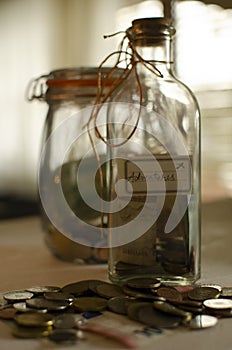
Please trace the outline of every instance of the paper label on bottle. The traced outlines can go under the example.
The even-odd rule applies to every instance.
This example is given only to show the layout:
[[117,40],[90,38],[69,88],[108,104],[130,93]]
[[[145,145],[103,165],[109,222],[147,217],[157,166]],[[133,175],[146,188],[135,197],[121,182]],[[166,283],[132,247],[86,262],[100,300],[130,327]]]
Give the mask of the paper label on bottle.
[[172,158],[169,156],[154,155],[154,158],[150,157],[143,157],[131,158],[131,160],[124,160],[120,159],[118,165],[119,177],[128,180],[124,183],[125,187],[123,193],[126,195],[132,194],[137,196],[165,194],[163,193],[172,194],[180,193],[183,194],[187,194],[191,192],[191,158],[187,156],[176,156]]

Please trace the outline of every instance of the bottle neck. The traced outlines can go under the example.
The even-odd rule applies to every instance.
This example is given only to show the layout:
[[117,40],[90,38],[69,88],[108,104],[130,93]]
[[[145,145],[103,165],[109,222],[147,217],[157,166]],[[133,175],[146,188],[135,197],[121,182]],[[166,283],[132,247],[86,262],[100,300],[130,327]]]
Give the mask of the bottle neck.
[[[160,71],[160,73],[164,76],[170,75],[172,72],[173,57],[172,56],[172,42],[169,37],[164,39],[158,39],[153,41],[148,44],[145,40],[135,43],[135,47],[137,52],[143,60],[152,62],[156,68]],[[149,71],[143,64],[139,64],[139,70],[143,72]]]

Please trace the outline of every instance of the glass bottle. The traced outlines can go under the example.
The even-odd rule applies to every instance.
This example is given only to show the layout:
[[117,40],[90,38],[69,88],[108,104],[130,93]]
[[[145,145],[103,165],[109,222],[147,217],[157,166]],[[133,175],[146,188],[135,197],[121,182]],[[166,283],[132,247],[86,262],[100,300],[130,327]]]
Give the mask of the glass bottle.
[[110,238],[109,267],[109,278],[114,282],[122,284],[134,277],[149,277],[156,278],[167,284],[190,284],[200,278],[200,115],[197,102],[191,90],[176,78],[173,72],[172,41],[175,30],[166,18],[145,18],[133,20],[131,27],[126,31],[132,54],[130,73],[112,94],[108,114],[108,155],[110,162],[108,169],[108,200],[113,203],[117,203],[108,215],[108,226]]
[[[101,213],[89,207],[87,203],[81,198],[79,183],[86,183],[85,190],[87,197],[91,198],[92,194],[88,184],[92,167],[98,165],[92,147],[91,140],[86,128],[98,91],[98,67],[82,67],[80,68],[55,70],[35,80],[32,89],[32,95],[31,100],[35,98],[47,102],[49,108],[45,123],[39,177],[39,190],[41,205],[42,223],[45,234],[45,240],[46,244],[53,254],[60,259],[81,264],[87,264],[106,263],[108,256],[108,248],[99,248],[91,240],[91,228],[100,227],[105,219],[101,217]],[[104,84],[103,95],[112,83],[114,78],[104,79],[110,68],[105,68],[102,72]],[[83,158],[87,158],[86,173],[78,173],[80,163]],[[105,153],[105,146],[99,149],[100,154]],[[92,132],[92,138],[96,141],[96,136]],[[100,179],[95,179],[97,185]],[[77,223],[76,218],[81,219]]]

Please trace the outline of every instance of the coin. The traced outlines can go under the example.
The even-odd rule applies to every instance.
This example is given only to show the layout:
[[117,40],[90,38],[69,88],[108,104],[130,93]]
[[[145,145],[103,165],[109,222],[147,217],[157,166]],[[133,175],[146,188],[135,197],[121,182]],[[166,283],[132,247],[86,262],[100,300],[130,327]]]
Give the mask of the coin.
[[210,299],[204,300],[203,305],[208,308],[215,309],[231,309],[232,307],[232,301],[231,299],[227,299],[221,298],[219,299]]
[[12,302],[13,301],[25,300],[29,299],[33,297],[33,293],[25,291],[12,291],[14,292],[9,292],[4,294],[4,298],[8,301]]
[[155,295],[152,293],[145,291],[143,291],[136,289],[131,288],[127,286],[124,286],[123,288],[123,292],[127,295],[138,299],[141,298],[139,299],[156,300],[165,301],[166,299],[160,297]]
[[63,287],[62,287],[61,291],[67,293],[75,295],[73,296],[78,296],[83,294],[89,291],[89,286],[90,280],[82,280],[77,282],[71,283]]
[[97,297],[79,297],[74,300],[72,306],[75,309],[80,312],[91,311],[102,311],[106,309],[107,307],[107,300],[103,298]]
[[196,287],[188,293],[188,297],[193,300],[202,301],[203,301],[207,299],[218,298],[220,295],[220,293],[218,289],[211,287]]
[[173,287],[160,287],[157,291],[157,295],[164,298],[169,301],[181,301],[182,299],[182,294],[179,292]]
[[232,298],[232,287],[223,287],[221,292],[221,296],[223,297],[227,297]]
[[23,314],[19,314],[15,316],[15,320],[19,325],[29,327],[36,327],[49,326],[53,325],[54,321],[54,316],[50,314],[34,313],[25,313]]
[[65,301],[70,302],[74,300],[75,299],[74,295],[68,293],[62,292],[45,292],[44,294],[44,298],[48,300],[59,301]]
[[222,290],[222,286],[217,284],[209,283],[208,283],[201,284],[201,287],[211,287],[217,289],[220,293]]
[[215,315],[217,317],[228,318],[232,317],[232,309],[209,309],[210,311],[208,312],[212,315]]
[[153,305],[151,303],[140,308],[138,312],[138,320],[145,325],[160,328],[174,328],[178,327],[182,320],[182,317],[174,315],[167,314],[158,310],[154,309]]
[[54,326],[55,328],[64,329],[68,329],[75,327],[76,323],[77,323],[76,319],[76,315],[74,314],[61,314],[63,315],[58,315],[54,320]]
[[192,329],[199,329],[212,327],[216,325],[218,321],[218,320],[216,317],[208,315],[197,315],[189,322],[188,326]]
[[32,328],[15,325],[12,330],[12,335],[18,338],[30,339],[44,337],[49,336],[47,335],[51,332],[51,328],[49,327],[40,327]]
[[109,283],[104,281],[98,280],[90,280],[89,283],[89,290],[96,294],[97,294],[96,289],[97,286],[103,284],[109,284]]
[[47,311],[47,309],[42,309],[36,310],[27,306],[26,302],[17,302],[19,303],[14,303],[13,306],[16,310],[16,311],[23,312],[39,312],[46,313]]
[[127,313],[127,307],[130,301],[131,302],[132,302],[130,298],[126,297],[114,297],[110,299],[109,299],[107,303],[107,305],[110,311],[114,312],[114,313],[126,315]]
[[17,311],[12,307],[8,308],[7,308],[0,310],[0,319],[11,320],[9,319],[14,319],[15,315]]
[[0,309],[4,308],[6,308],[4,307],[8,305],[8,301],[5,299],[3,298],[5,297],[1,297],[0,300]]
[[69,305],[69,303],[65,301],[57,301],[47,300],[43,298],[37,297],[32,299],[26,300],[26,302],[27,306],[38,309],[46,309],[50,311],[57,311],[66,309]]
[[120,296],[122,297],[125,296],[125,292],[124,294],[122,290],[119,286],[113,284],[109,284],[103,283],[105,284],[100,284],[96,286],[96,291],[98,295],[103,297],[106,298],[110,298]]
[[173,315],[181,316],[187,322],[191,320],[192,318],[192,314],[189,312],[182,310],[175,306],[170,304],[170,303],[159,301],[154,301],[153,304],[154,308],[159,310],[168,314]]
[[78,338],[77,337],[77,333],[75,330],[65,329],[57,329],[55,330],[54,330],[48,334],[48,339],[56,343],[70,343],[72,344],[76,342]]
[[132,288],[139,289],[154,289],[158,288],[161,284],[161,283],[159,280],[151,278],[132,278],[134,279],[130,279],[127,283],[127,286]]
[[54,286],[32,286],[34,287],[27,288],[26,291],[36,294],[42,294],[46,292],[56,292],[60,291],[60,287]]
[[139,311],[143,306],[150,305],[150,303],[143,301],[136,301],[129,304],[128,303],[127,310],[127,314],[130,319],[137,321],[139,321],[139,315],[138,317]]

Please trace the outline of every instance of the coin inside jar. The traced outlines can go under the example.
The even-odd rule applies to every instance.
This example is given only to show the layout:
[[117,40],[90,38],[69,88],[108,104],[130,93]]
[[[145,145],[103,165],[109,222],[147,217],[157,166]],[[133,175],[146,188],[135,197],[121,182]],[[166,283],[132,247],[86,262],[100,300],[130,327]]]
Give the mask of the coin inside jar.
[[145,278],[135,278],[131,279],[127,282],[127,286],[132,288],[139,289],[154,289],[158,288],[161,284],[161,283],[159,280],[151,278],[147,278],[143,277]]

